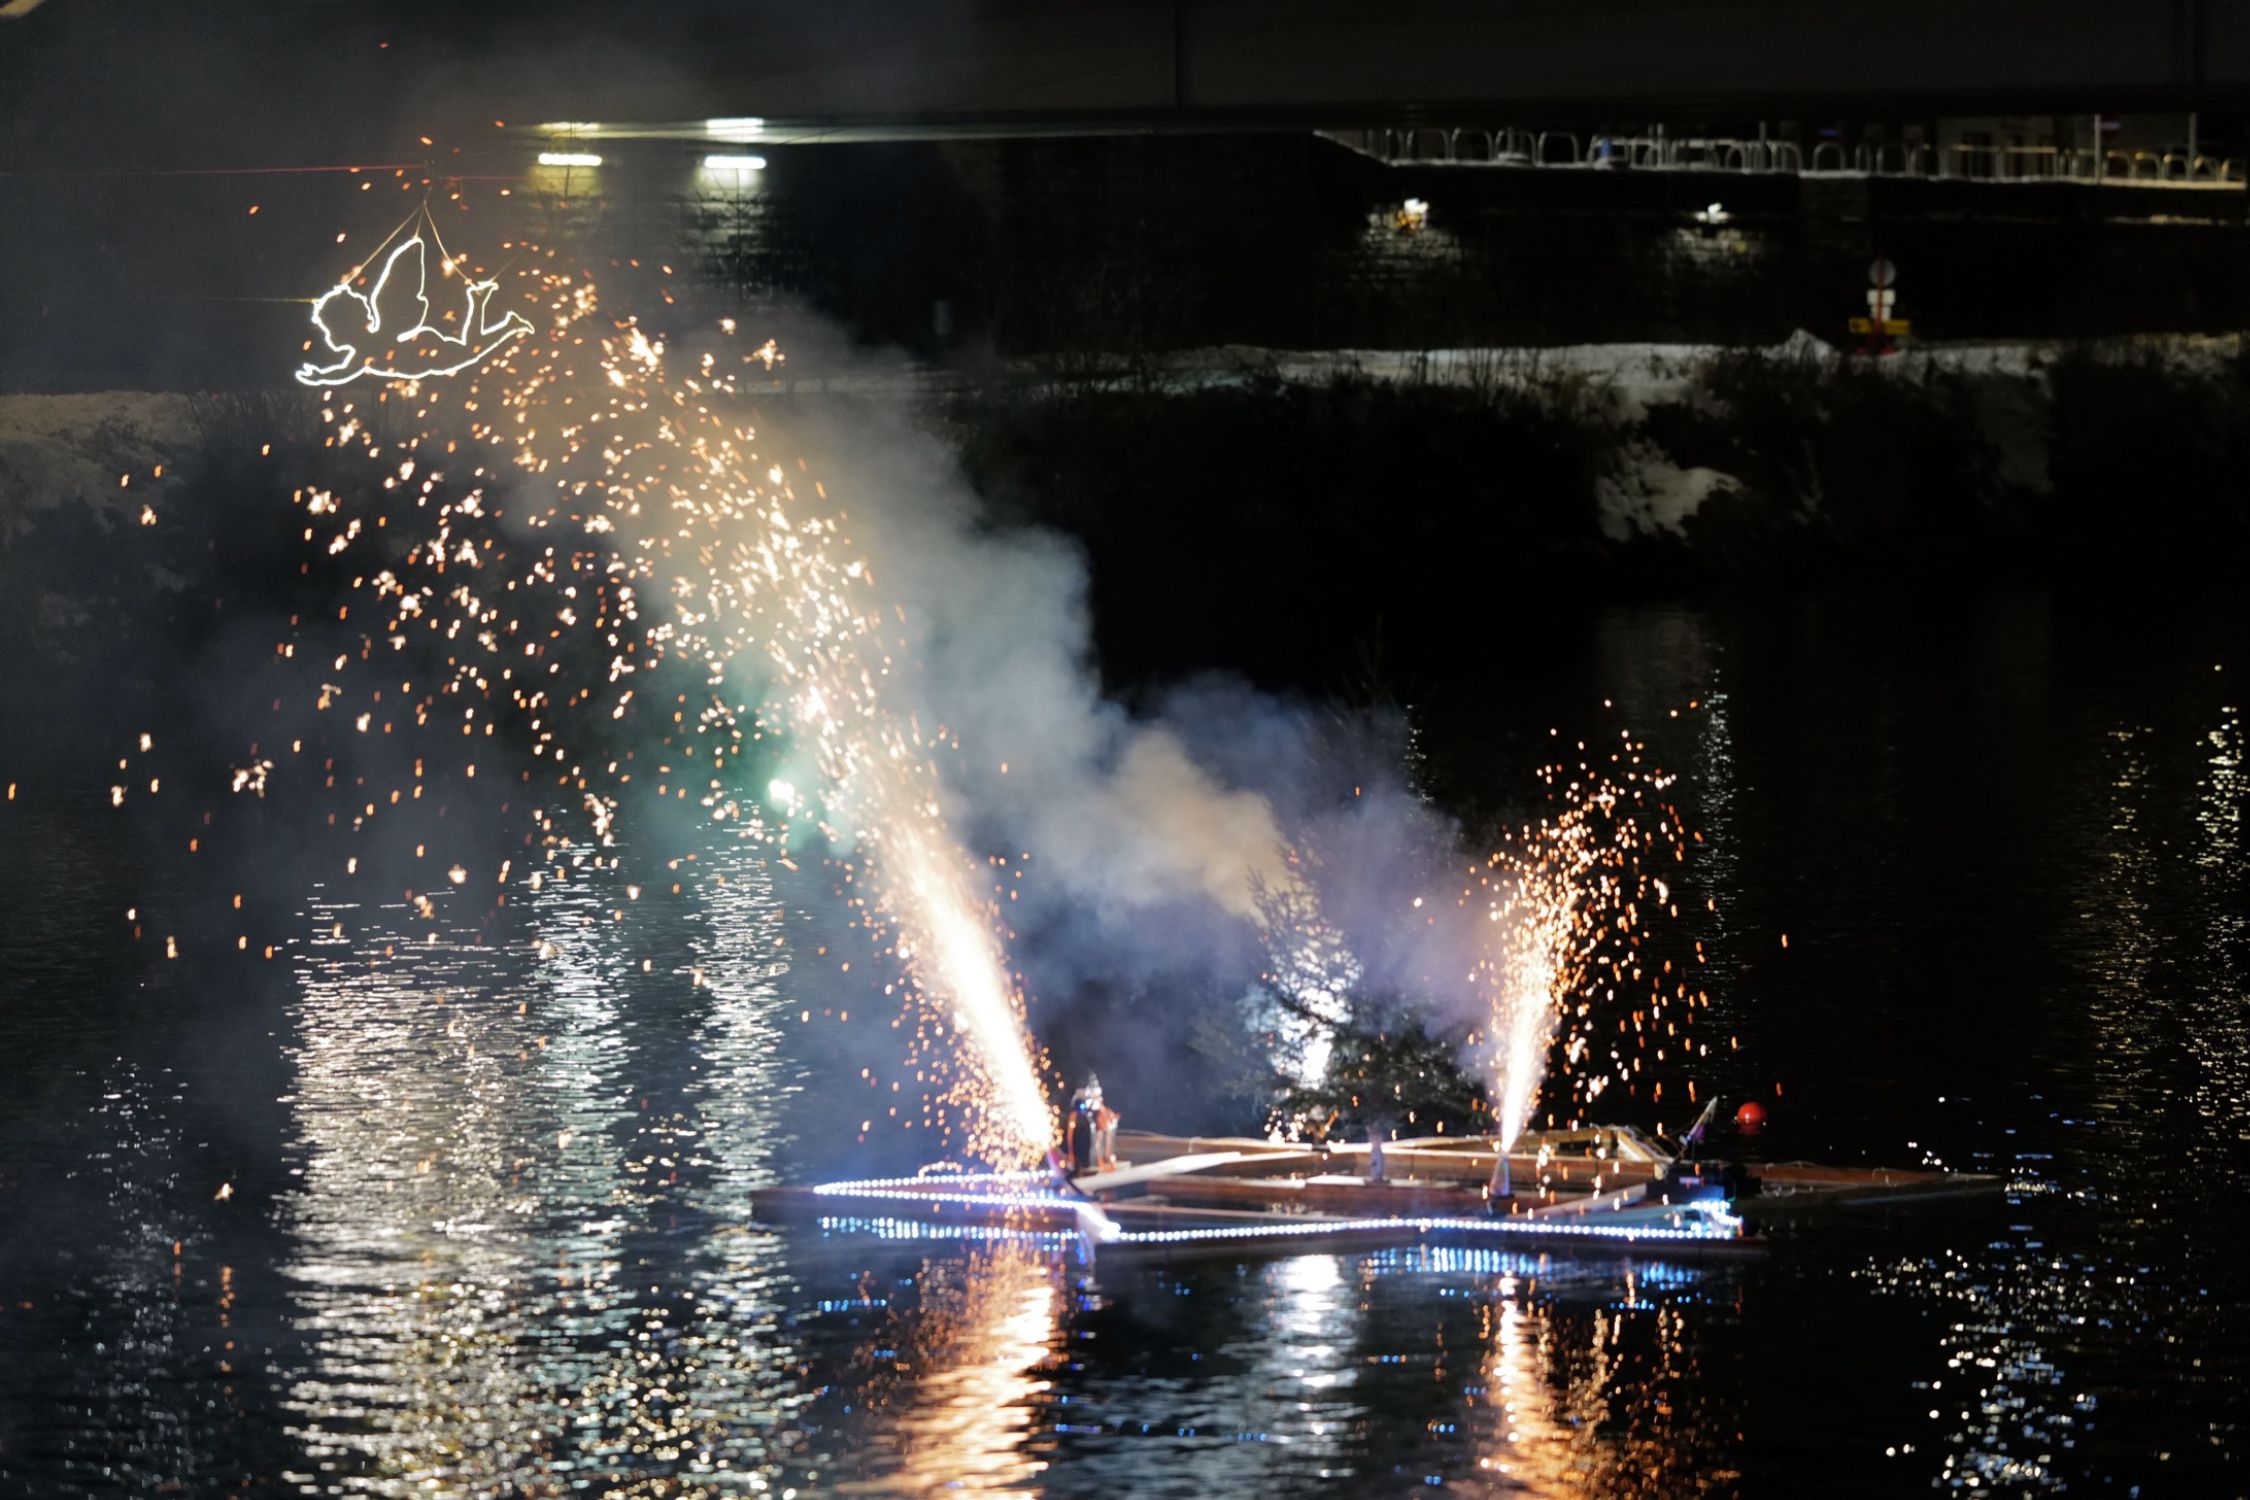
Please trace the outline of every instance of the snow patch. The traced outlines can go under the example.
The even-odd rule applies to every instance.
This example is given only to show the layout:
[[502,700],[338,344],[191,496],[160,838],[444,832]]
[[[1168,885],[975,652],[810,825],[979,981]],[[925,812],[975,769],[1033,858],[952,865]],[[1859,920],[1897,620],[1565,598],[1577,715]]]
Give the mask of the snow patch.
[[1680,468],[1646,438],[1635,438],[1619,451],[1616,467],[1596,480],[1600,529],[1610,541],[1623,542],[1660,533],[1685,538],[1684,523],[1713,494],[1738,490],[1736,478],[1709,467]]
[[1800,328],[1792,333],[1788,339],[1764,351],[1768,357],[1784,361],[1822,363],[1834,360],[1838,356],[1835,347],[1804,329]]
[[175,393],[113,391],[72,395],[0,394],[0,535],[34,513],[72,504],[135,514],[161,490],[151,473],[158,464],[176,463],[196,446],[200,437],[191,396]]

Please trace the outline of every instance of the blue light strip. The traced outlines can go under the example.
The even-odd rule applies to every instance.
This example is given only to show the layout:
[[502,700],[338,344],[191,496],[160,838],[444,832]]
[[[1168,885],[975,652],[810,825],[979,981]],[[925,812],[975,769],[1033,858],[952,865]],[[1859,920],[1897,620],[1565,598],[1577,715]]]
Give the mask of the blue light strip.
[[1073,1230],[1028,1231],[996,1226],[960,1225],[933,1225],[926,1221],[903,1217],[822,1215],[816,1223],[826,1233],[865,1236],[886,1240],[992,1242],[1028,1243],[1059,1251],[1078,1245],[1082,1237]]
[[1537,1239],[1566,1238],[1659,1244],[1727,1242],[1742,1237],[1743,1220],[1714,1201],[1704,1200],[1675,1207],[1679,1219],[1672,1227],[1563,1221],[1550,1218],[1381,1217],[1311,1220],[1301,1223],[1264,1223],[1167,1230],[1126,1230],[1088,1201],[1033,1189],[1048,1180],[1040,1173],[1018,1173],[940,1178],[885,1179],[815,1185],[813,1193],[825,1197],[914,1201],[1020,1212],[1069,1212],[1090,1224],[1097,1241],[1121,1247],[1302,1238],[1377,1231],[1402,1231]]
[[[1010,1188],[1030,1189],[1052,1181],[1042,1173],[1014,1173],[940,1178],[889,1179],[816,1185],[812,1190],[816,1195],[948,1203],[1021,1212],[1031,1210],[1068,1211],[1079,1221],[1081,1230],[1099,1243],[1116,1243],[1128,1234],[1090,1200],[1052,1192],[1014,1191]],[[931,1183],[966,1186],[989,1184],[1000,1192],[931,1191]]]

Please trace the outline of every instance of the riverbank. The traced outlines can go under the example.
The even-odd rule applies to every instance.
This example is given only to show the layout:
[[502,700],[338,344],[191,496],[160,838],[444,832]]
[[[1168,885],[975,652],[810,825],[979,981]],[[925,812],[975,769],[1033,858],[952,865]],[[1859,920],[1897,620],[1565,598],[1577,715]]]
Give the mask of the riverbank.
[[[1273,678],[1326,682],[1378,641],[1414,648],[1566,599],[1788,587],[1811,580],[2051,579],[2116,594],[2218,579],[2250,557],[2250,364],[2238,338],[1950,345],[1869,363],[1802,335],[1769,349],[1617,344],[1543,350],[1288,353],[1235,347],[1155,358],[1022,361],[951,371],[812,350],[744,391],[763,428],[817,467],[856,433],[921,429],[998,524],[1060,531],[1085,553],[1104,666],[1123,680],[1231,663]],[[11,639],[67,655],[84,648],[103,601],[65,596],[50,580],[101,578],[112,604],[219,568],[235,588],[259,569],[298,570],[257,456],[316,429],[308,398],[293,391],[229,396],[137,392],[0,396],[0,523]]]
[[1276,677],[1356,659],[1380,641],[1427,660],[1443,642],[1499,632],[1573,600],[1785,588],[1817,581],[1873,581],[1967,589],[1994,578],[2160,591],[2236,569],[2250,552],[2250,507],[2239,478],[2250,459],[2250,381],[2237,343],[2217,340],[1947,347],[1871,365],[1802,337],[1771,349],[1616,346],[1558,350],[1210,361],[958,394],[944,406],[966,475],[996,516],[1062,529],[1087,550],[1104,659],[1125,676],[1256,658]]

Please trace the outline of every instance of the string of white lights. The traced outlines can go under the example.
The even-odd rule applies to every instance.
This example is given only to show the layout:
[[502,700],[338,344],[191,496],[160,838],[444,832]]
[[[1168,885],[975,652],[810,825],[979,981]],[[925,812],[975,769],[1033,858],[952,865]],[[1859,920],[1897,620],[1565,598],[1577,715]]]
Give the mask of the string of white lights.
[[1471,1218],[1456,1216],[1414,1216],[1308,1219],[1304,1222],[1206,1226],[1169,1230],[1127,1230],[1084,1200],[1029,1189],[1047,1179],[1028,1173],[939,1179],[890,1179],[817,1184],[811,1192],[825,1198],[909,1201],[1016,1212],[1067,1210],[1082,1217],[1090,1212],[1114,1231],[1096,1235],[1103,1243],[1123,1248],[1144,1245],[1302,1238],[1344,1234],[1410,1231],[1417,1234],[1526,1239],[1590,1239],[1627,1242],[1720,1242],[1741,1239],[1745,1221],[1718,1202],[1700,1201],[1672,1207],[1670,1224],[1645,1222],[1565,1222],[1531,1217]]
[[[533,329],[528,319],[511,309],[492,322],[488,308],[498,283],[492,279],[466,283],[461,331],[455,336],[430,323],[431,305],[427,292],[428,248],[419,230],[392,248],[370,290],[364,296],[350,285],[365,269],[366,261],[312,303],[311,320],[334,360],[326,365],[310,360],[295,375],[300,384],[317,387],[339,386],[364,377],[412,381],[451,376],[481,364]],[[413,257],[417,281],[412,304],[420,310],[410,326],[394,334],[391,342],[401,345],[423,340],[464,353],[452,362],[386,361],[380,354],[366,351],[383,331],[382,309],[394,274],[409,255]],[[441,261],[441,275],[451,276],[456,262],[447,254]],[[350,313],[339,311],[346,302],[356,309],[360,327],[354,328]]]

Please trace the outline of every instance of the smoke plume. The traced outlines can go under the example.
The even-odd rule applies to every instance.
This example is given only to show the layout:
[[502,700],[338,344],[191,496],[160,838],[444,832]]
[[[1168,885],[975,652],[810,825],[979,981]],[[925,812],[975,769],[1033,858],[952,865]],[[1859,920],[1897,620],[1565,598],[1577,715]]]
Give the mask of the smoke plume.
[[[1462,902],[1468,860],[1459,827],[1408,783],[1408,732],[1395,714],[1360,714],[1267,693],[1218,674],[1138,692],[1130,705],[1105,690],[1093,651],[1087,561],[1065,537],[988,520],[941,441],[892,408],[790,402],[762,413],[774,451],[803,454],[849,517],[847,533],[870,561],[879,595],[900,605],[908,634],[906,702],[960,745],[944,772],[954,821],[983,846],[1029,865],[1006,915],[1020,936],[1014,950],[1036,1000],[1069,1013],[1073,994],[1090,989],[1125,998],[1129,1024],[1112,1018],[1096,1047],[1060,1046],[1065,1058],[1126,1051],[1138,1073],[1160,1080],[1195,1020],[1181,1005],[1233,1005],[1261,980],[1294,990],[1333,1017],[1347,990],[1422,1009],[1435,1029],[1486,1022],[1493,1001],[1479,973],[1487,911]],[[1181,598],[1181,610],[1219,610],[1225,601]]]

